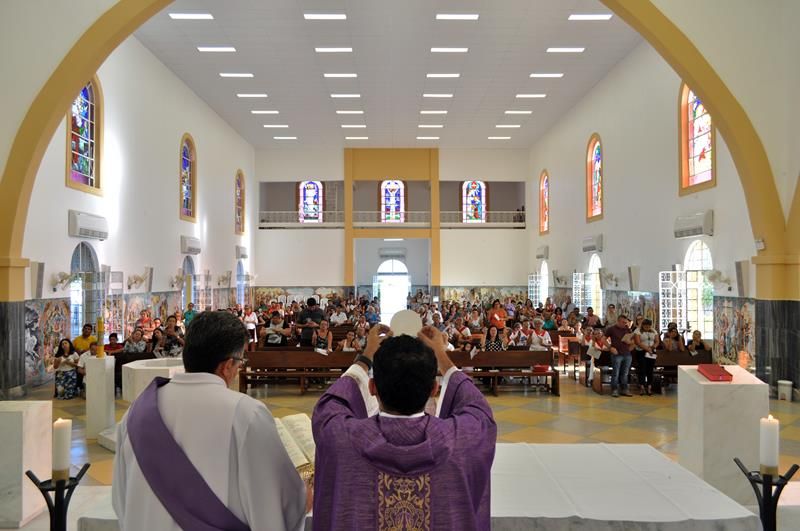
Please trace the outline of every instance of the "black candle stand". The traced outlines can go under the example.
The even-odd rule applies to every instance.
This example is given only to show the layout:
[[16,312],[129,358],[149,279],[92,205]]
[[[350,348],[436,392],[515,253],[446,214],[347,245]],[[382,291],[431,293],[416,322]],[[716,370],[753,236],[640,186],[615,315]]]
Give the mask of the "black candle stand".
[[777,476],[777,478],[771,474],[763,474],[759,471],[749,471],[738,458],[734,458],[734,461],[747,478],[756,494],[763,531],[776,531],[777,527],[777,508],[780,495],[783,489],[800,467],[795,463],[786,474]]
[[[32,471],[26,471],[26,475],[40,491],[45,499],[49,511],[50,521],[50,531],[67,531],[67,513],[70,500],[75,489],[90,466],[87,462],[75,477],[71,477],[67,480],[65,479],[40,481]],[[50,491],[54,493],[53,497],[50,496]]]

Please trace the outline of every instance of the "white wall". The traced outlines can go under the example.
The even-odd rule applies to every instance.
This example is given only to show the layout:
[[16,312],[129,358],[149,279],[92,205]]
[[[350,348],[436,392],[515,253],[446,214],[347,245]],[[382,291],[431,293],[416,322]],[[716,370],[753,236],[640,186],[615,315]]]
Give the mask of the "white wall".
[[294,181],[299,182],[303,180],[325,180],[329,181],[344,180],[344,151],[340,148],[303,148],[287,145],[286,148],[255,151],[255,165],[258,181]]
[[528,150],[522,149],[466,149],[444,148],[439,150],[440,180],[445,181],[461,181],[473,179],[488,181],[526,181],[528,177]]
[[[54,273],[70,270],[71,253],[80,240],[68,237],[67,210],[74,209],[105,216],[110,224],[110,238],[103,242],[91,241],[101,263],[126,274],[142,274],[146,265],[154,267],[153,291],[169,290],[168,280],[182,264],[179,235],[191,235],[201,238],[204,251],[194,259],[197,272],[209,270],[215,278],[226,270],[235,271],[235,244],[253,247],[251,239],[255,228],[258,191],[254,170],[254,153],[252,147],[134,38],[130,36],[97,71],[104,97],[104,130],[101,165],[102,198],[65,187],[66,141],[65,121],[60,125],[50,143],[35,182],[26,225],[23,256],[45,263],[44,297],[65,297],[65,291],[54,293],[48,283]],[[178,173],[180,140],[184,132],[189,132],[195,140],[197,152],[197,223],[180,221],[178,209]],[[247,219],[245,236],[234,235],[233,209],[234,179],[237,169],[242,169],[246,178]]]
[[399,242],[387,242],[382,239],[360,238],[354,241],[356,279],[357,285],[371,285],[374,277],[380,264],[389,258],[381,258],[379,252],[381,248],[406,249],[406,257],[399,260],[405,264],[409,271],[411,285],[427,285],[429,281],[430,259],[430,239],[405,239]]
[[441,231],[441,286],[496,286],[527,285],[528,265],[528,231],[519,229],[446,229]]
[[252,256],[257,277],[255,284],[259,286],[301,287],[310,286],[344,286],[344,229],[304,229],[282,229],[260,230],[255,236],[255,252]]
[[[531,149],[530,157],[529,220],[538,220],[538,176],[545,167],[550,173],[551,213],[550,234],[540,238],[536,221],[528,223],[530,246],[529,264],[538,271],[539,262],[534,260],[535,248],[546,243],[550,248],[549,268],[563,272],[586,271],[590,255],[581,252],[581,238],[601,232],[604,237],[603,266],[616,276],[623,277],[629,265],[641,266],[640,290],[657,291],[657,273],[683,261],[690,240],[676,240],[672,234],[675,217],[713,208],[715,216],[715,236],[706,240],[711,250],[715,268],[735,279],[735,260],[747,260],[756,253],[741,185],[723,137],[717,134],[717,187],[683,197],[678,197],[678,97],[680,79],[646,42],[624,59],[568,113]],[[602,220],[591,223],[585,222],[585,162],[587,141],[593,132],[600,133],[604,154],[604,174],[605,214]],[[737,294],[721,290],[720,294]]]

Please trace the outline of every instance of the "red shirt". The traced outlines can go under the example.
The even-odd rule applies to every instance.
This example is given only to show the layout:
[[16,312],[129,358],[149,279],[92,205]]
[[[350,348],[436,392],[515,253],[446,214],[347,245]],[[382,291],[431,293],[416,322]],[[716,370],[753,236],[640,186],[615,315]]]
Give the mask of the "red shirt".
[[630,346],[621,339],[625,336],[631,333],[631,332],[628,328],[615,325],[609,327],[605,330],[604,335],[610,338],[612,346],[617,350],[618,354],[630,354]]

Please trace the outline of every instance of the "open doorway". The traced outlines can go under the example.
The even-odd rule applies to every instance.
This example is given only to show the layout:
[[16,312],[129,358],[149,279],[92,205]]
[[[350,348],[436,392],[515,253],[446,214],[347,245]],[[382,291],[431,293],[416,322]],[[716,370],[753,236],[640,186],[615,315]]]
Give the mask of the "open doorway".
[[374,290],[379,298],[381,310],[380,318],[382,323],[388,324],[395,313],[407,308],[407,297],[410,291],[411,284],[408,269],[404,263],[397,259],[389,259],[381,263],[377,271]]

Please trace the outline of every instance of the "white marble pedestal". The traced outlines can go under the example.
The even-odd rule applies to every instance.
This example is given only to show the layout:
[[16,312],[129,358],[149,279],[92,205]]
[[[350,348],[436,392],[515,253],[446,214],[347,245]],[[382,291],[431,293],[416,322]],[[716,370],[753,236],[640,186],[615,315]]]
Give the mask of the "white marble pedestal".
[[19,528],[34,518],[46,509],[44,498],[33,484],[24,474],[26,470],[32,470],[41,480],[51,477],[52,461],[52,401],[0,401],[0,528]]
[[182,358],[163,358],[159,359],[141,360],[131,362],[122,366],[122,377],[123,399],[129,402],[133,402],[138,396],[152,381],[156,377],[172,378],[176,374],[185,372]]
[[100,432],[115,425],[115,394],[114,375],[115,359],[112,355],[101,358],[91,358],[86,360],[86,376],[85,380],[86,392],[86,439],[96,439]]
[[733,376],[733,382],[712,382],[699,373],[696,366],[679,366],[678,371],[678,445],[679,463],[742,505],[751,506],[756,504],[755,496],[749,483],[732,459],[737,456],[751,471],[759,467],[759,419],[769,414],[769,386],[739,366],[725,366]]

